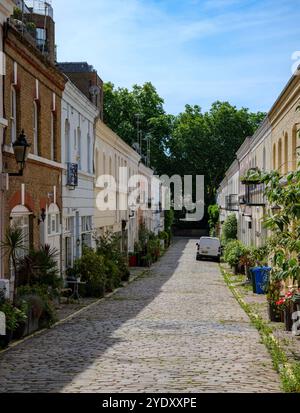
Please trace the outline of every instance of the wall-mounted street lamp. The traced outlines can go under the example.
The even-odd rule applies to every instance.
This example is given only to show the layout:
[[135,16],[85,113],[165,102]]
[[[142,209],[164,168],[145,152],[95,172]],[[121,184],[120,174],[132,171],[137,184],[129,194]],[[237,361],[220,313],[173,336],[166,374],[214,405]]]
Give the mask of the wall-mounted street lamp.
[[24,133],[24,129],[13,144],[13,148],[14,154],[16,161],[19,166],[19,172],[17,173],[8,173],[9,176],[23,176],[23,171],[28,157],[28,153],[30,146],[27,141],[26,137]]

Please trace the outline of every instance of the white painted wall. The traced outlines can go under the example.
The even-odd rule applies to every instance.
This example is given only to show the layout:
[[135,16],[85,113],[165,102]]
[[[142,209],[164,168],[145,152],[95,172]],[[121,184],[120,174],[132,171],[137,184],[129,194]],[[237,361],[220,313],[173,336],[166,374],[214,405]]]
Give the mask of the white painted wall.
[[[91,217],[91,232],[94,227],[94,216],[95,212],[94,203],[94,176],[93,156],[95,137],[94,129],[95,119],[98,114],[96,107],[80,92],[72,82],[68,81],[64,90],[62,100],[62,116],[61,125],[62,147],[62,163],[65,167],[62,178],[62,194],[63,214],[62,218],[63,232],[62,246],[63,270],[66,270],[66,238],[70,238],[72,255],[72,260],[81,256],[82,248],[82,236],[86,228],[83,228],[82,217]],[[67,186],[67,161],[79,164],[78,179],[78,187],[71,189]],[[73,220],[73,224],[68,229],[68,223]]]

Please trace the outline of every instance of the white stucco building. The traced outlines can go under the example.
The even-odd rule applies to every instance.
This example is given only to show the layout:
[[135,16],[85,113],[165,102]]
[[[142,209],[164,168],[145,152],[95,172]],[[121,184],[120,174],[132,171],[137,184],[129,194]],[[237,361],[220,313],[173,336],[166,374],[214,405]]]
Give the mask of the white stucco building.
[[96,118],[98,117],[98,109],[79,90],[71,81],[67,81],[63,94],[62,103],[62,117],[61,121],[62,129],[61,133],[62,139],[62,162],[64,166],[62,177],[62,202],[63,206],[62,223],[63,227],[62,236],[62,265],[63,271],[72,266],[75,259],[81,256],[83,243],[88,246],[93,246],[93,241],[92,232],[94,228],[94,216],[95,212],[94,203],[94,182],[95,178],[93,160],[95,137],[94,127]]
[[109,175],[113,177],[117,185],[116,198],[115,202],[116,206],[116,210],[99,210],[97,207],[97,200],[103,188],[96,184],[95,187],[95,229],[100,235],[109,232],[119,234],[122,239],[122,250],[126,252],[134,250],[134,244],[138,237],[138,217],[137,212],[128,208],[128,202],[127,195],[128,185],[127,178],[124,182],[124,187],[119,188],[120,181],[119,170],[124,167],[128,178],[138,174],[138,166],[140,159],[140,155],[128,145],[114,132],[99,119],[96,125],[96,139],[94,155],[96,177],[103,175]]

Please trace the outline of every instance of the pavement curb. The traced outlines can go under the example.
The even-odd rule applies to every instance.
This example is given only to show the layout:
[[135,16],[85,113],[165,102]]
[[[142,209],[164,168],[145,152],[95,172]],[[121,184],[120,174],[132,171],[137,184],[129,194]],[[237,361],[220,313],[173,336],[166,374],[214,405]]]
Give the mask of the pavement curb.
[[[220,265],[220,269],[226,284],[231,291],[237,301],[248,316],[257,329],[270,353],[270,350],[266,344],[265,340],[269,339],[278,350],[285,354],[281,347],[279,342],[272,333],[261,330],[260,331],[252,321],[259,321],[268,327],[263,319],[255,313],[249,305],[243,298],[239,292],[235,287],[229,280],[225,269]],[[289,362],[285,362],[278,366],[278,371],[279,375],[283,375],[288,376],[291,382],[296,383],[297,380],[292,370],[292,366]]]
[[43,334],[50,330],[51,330],[58,326],[63,324],[73,318],[85,311],[97,305],[113,296],[118,292],[126,287],[147,273],[151,271],[151,267],[144,269],[141,273],[137,275],[132,277],[129,281],[125,282],[122,286],[107,294],[103,297],[87,305],[55,323],[49,328],[45,328],[37,331],[9,345],[7,348],[0,350],[0,356],[5,353],[20,345],[28,340]]

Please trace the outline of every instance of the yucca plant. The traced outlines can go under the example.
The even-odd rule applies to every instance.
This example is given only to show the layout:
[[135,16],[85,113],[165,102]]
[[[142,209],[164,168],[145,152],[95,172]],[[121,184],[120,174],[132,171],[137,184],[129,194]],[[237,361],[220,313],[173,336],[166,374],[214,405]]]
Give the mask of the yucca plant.
[[[17,267],[18,269],[18,254],[22,251],[26,251],[25,243],[26,239],[25,235],[21,229],[17,227],[9,227],[5,234],[4,240],[0,242],[0,249],[3,255],[8,257],[9,263],[12,263],[13,268],[15,277],[15,287],[18,283],[17,277],[18,275]],[[14,302],[15,300],[15,294],[16,288],[14,288]]]

